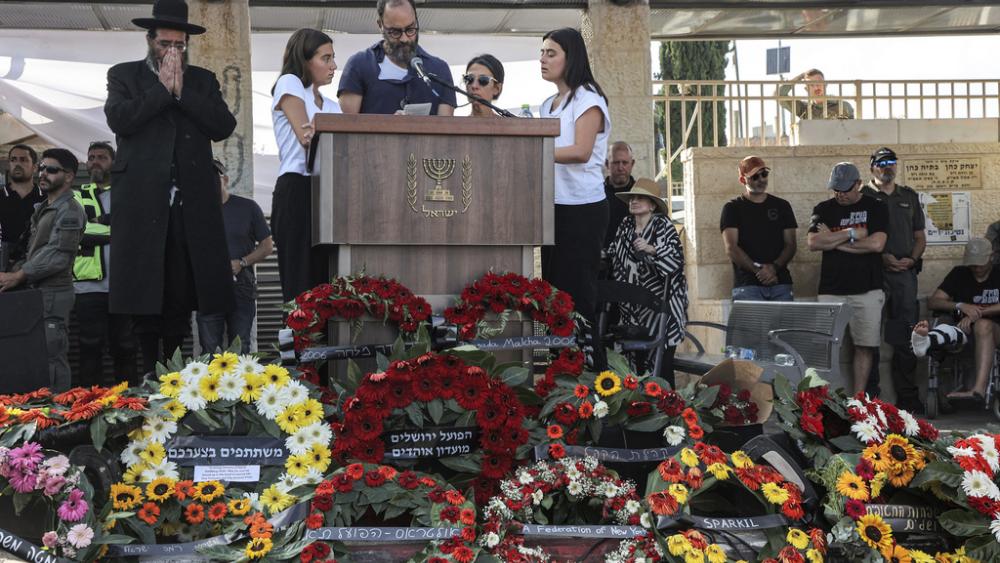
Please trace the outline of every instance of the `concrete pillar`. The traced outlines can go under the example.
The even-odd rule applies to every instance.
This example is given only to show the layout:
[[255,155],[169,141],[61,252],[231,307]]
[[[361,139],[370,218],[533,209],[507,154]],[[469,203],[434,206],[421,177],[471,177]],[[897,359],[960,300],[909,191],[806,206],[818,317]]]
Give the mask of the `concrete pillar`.
[[250,18],[248,0],[189,0],[189,20],[208,29],[205,34],[192,37],[189,57],[190,63],[213,71],[220,83],[222,94],[231,111],[237,119],[237,127],[229,138],[213,147],[216,156],[226,164],[230,179],[229,190],[233,193],[249,197],[253,197],[253,137],[251,67]]
[[597,80],[608,97],[612,130],[611,141],[624,140],[632,146],[636,161],[632,176],[653,178],[654,173],[654,149],[653,106],[649,98],[652,93],[650,43],[650,9],[648,0],[636,0],[625,6],[617,6],[606,0],[589,0],[581,22],[581,32],[587,45],[590,61]]

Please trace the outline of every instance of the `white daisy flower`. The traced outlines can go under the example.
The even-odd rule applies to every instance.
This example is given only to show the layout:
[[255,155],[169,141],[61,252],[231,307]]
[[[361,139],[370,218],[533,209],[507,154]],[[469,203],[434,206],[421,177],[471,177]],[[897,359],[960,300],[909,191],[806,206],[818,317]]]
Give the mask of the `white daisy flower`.
[[607,481],[602,484],[602,490],[605,497],[609,498],[613,498],[619,494],[618,488],[612,481]]
[[[854,407],[863,411],[867,411],[866,410],[865,404],[859,400],[855,398],[851,398],[846,401],[846,406],[850,408],[850,407]],[[867,395],[866,398],[867,401]]]
[[582,484],[578,481],[570,481],[567,487],[568,493],[572,495],[577,497],[582,496],[584,492],[584,488]]
[[246,382],[245,378],[239,373],[230,372],[221,376],[219,380],[218,392],[220,399],[227,400],[239,400]]
[[313,444],[313,440],[309,437],[308,433],[304,432],[305,428],[303,428],[290,435],[285,441],[285,446],[291,455],[301,455],[307,452]]
[[142,482],[151,482],[156,479],[163,477],[175,480],[179,480],[179,474],[176,463],[165,458],[158,464],[153,465],[144,470],[141,474],[141,478]]
[[492,548],[499,544],[500,539],[499,535],[493,532],[490,532],[483,537],[482,540],[483,545],[488,548]]
[[308,399],[308,390],[304,385],[297,381],[291,381],[283,387],[283,391],[287,394],[287,405],[296,405],[303,402]]
[[681,427],[676,425],[672,425],[665,428],[663,435],[667,442],[671,446],[676,446],[682,443],[686,434],[685,430]]
[[317,468],[311,467],[307,473],[304,477],[300,478],[303,484],[311,485],[313,486],[317,485],[322,481],[324,476]]
[[263,373],[264,368],[254,356],[240,356],[237,364],[236,373],[241,374],[258,374]]
[[150,417],[145,420],[142,429],[149,441],[163,444],[172,435],[177,432],[177,423],[160,417]]
[[640,525],[646,528],[652,528],[653,523],[649,513],[647,512],[640,515]]
[[877,427],[873,418],[869,417],[868,419],[855,423],[851,426],[851,430],[859,440],[866,444],[882,439],[882,435]]
[[593,413],[595,417],[599,419],[603,418],[608,415],[609,411],[609,407],[607,403],[601,400],[595,403]]
[[263,507],[260,501],[259,497],[259,493],[253,492],[255,493],[244,492],[244,498],[247,498],[250,502],[253,510],[258,511],[262,511]]
[[322,421],[317,422],[302,428],[298,431],[307,436],[310,442],[310,445],[315,444],[329,445],[334,437],[330,426]]
[[915,417],[905,410],[899,410],[899,415],[904,423],[904,434],[909,437],[915,436],[919,434],[919,425]]
[[269,420],[274,420],[280,413],[284,411],[287,402],[285,394],[273,384],[269,384],[262,389],[261,396],[255,403],[258,413]]
[[1000,518],[996,519],[993,519],[990,524],[990,530],[994,535],[997,541],[1000,542]]
[[207,401],[202,395],[198,386],[183,386],[179,393],[177,399],[188,411],[204,409],[207,405]]
[[536,489],[531,495],[533,505],[539,505],[544,498],[544,493],[540,489]]
[[182,380],[185,386],[192,386],[197,387],[202,377],[208,374],[208,365],[202,362],[195,361],[189,364],[180,372]]
[[533,480],[529,472],[523,471],[525,472],[520,472],[518,476],[518,480],[522,485],[526,485],[531,484]]
[[70,528],[66,536],[66,540],[73,546],[78,549],[84,549],[90,545],[94,537],[94,531],[86,523],[81,523],[75,525]]
[[948,446],[947,451],[954,457],[975,457],[976,453],[974,449],[970,447],[962,447]]
[[131,466],[141,462],[140,452],[145,450],[149,443],[147,440],[136,440],[129,443],[121,453],[120,456],[121,461],[127,466]]
[[287,473],[285,473],[280,476],[275,484],[276,488],[283,493],[287,493],[296,487],[300,486],[304,483],[304,479]]
[[44,461],[43,465],[48,468],[50,474],[55,475],[62,475],[68,470],[70,466],[68,458],[64,455],[59,455],[49,458]]
[[1000,490],[987,474],[977,470],[972,470],[964,473],[962,480],[962,487],[967,497],[986,497],[995,500],[1000,500]]

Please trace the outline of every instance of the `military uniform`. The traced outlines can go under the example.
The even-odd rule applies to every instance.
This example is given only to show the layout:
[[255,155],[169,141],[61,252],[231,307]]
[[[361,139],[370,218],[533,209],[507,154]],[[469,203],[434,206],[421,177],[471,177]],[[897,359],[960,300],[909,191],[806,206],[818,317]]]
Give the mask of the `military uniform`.
[[[886,299],[884,341],[893,346],[892,379],[897,398],[897,404],[915,407],[914,403],[919,401],[919,393],[916,381],[916,359],[910,348],[910,334],[919,316],[919,308],[917,300],[917,275],[920,270],[920,260],[914,267],[904,272],[883,271]],[[870,181],[862,188],[862,192],[886,204],[889,215],[888,237],[883,252],[900,259],[912,256],[915,241],[913,232],[924,230],[925,222],[917,192],[907,186],[897,185],[891,194],[881,192]]]
[[30,286],[41,290],[43,295],[45,332],[49,357],[50,382],[53,390],[59,392],[68,390],[71,386],[71,376],[67,357],[68,347],[67,321],[74,302],[73,277],[72,273],[74,262],[86,223],[86,216],[82,207],[75,201],[72,189],[67,189],[50,204],[47,200],[39,204],[31,218],[31,233],[27,249],[26,259],[15,266],[15,270],[19,269],[24,272],[26,281]]

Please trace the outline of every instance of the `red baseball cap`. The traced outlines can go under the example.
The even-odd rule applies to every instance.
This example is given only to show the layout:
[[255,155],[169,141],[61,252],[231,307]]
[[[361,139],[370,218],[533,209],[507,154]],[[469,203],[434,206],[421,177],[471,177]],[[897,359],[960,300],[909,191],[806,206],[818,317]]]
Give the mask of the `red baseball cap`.
[[749,178],[753,176],[761,170],[770,170],[766,165],[763,159],[757,156],[748,156],[741,160],[738,167],[739,172],[742,177]]

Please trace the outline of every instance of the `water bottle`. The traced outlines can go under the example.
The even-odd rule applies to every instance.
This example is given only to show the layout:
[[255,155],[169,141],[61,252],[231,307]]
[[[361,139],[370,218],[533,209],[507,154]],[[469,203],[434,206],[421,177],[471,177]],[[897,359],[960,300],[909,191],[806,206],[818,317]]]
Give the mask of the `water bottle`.
[[734,359],[738,359],[739,355],[739,349],[731,345],[726,345],[723,350],[723,353],[726,358]]
[[532,118],[533,115],[530,109],[530,104],[521,104],[521,110],[518,115],[525,118]]
[[794,358],[791,354],[785,354],[781,353],[774,356],[774,364],[781,366],[794,366],[795,363]]
[[757,358],[757,354],[755,350],[750,348],[739,348],[739,359],[752,361]]

